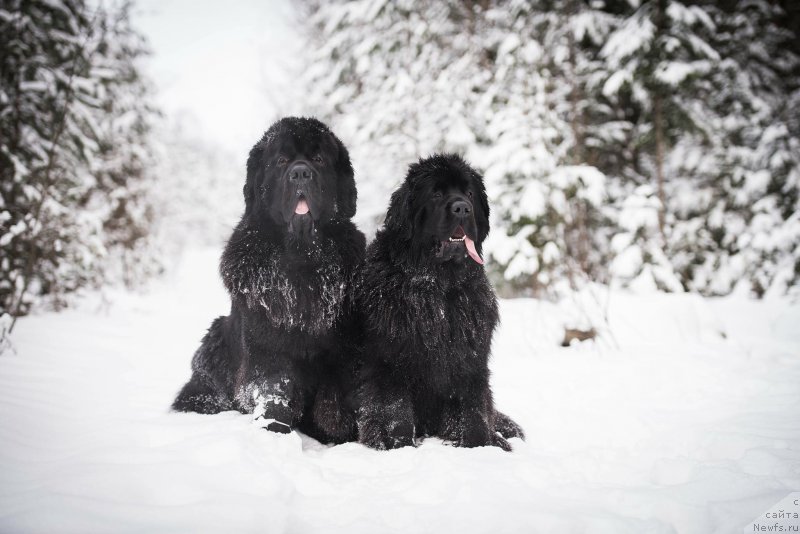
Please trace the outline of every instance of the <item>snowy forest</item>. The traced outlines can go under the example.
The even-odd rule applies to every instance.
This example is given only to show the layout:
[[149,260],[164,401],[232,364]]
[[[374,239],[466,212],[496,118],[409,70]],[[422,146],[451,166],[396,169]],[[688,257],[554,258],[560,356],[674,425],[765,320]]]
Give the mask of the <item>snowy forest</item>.
[[[268,532],[272,533],[559,532],[642,534],[798,531],[800,486],[800,111],[800,1],[779,0],[0,0],[0,532]],[[427,323],[409,311],[409,323],[467,333],[475,342],[449,354],[461,366],[478,343],[492,352],[482,372],[492,380],[488,400],[526,432],[509,438],[510,453],[493,446],[462,448],[437,435],[418,436],[414,446],[379,452],[357,442],[328,445],[295,428],[283,435],[265,430],[265,418],[231,409],[210,415],[170,410],[181,387],[194,376],[193,357],[236,310],[220,276],[220,256],[243,212],[247,154],[271,123],[287,115],[318,117],[350,151],[358,192],[357,227],[372,241],[410,164],[438,152],[457,152],[484,175],[492,228],[481,250],[491,287],[473,263],[500,320],[489,335],[467,327],[474,308]],[[374,354],[361,346],[343,355],[356,363],[324,367],[329,375],[348,374]],[[256,356],[268,361],[279,350],[297,349],[303,342],[265,343]],[[426,343],[419,369],[450,362]],[[428,273],[408,284],[438,290],[440,281]],[[301,365],[319,365],[306,351]]]
[[96,3],[73,0],[55,2],[11,0],[0,6],[0,64],[3,68],[0,89],[0,345],[17,318],[36,308],[57,310],[67,305],[71,295],[80,290],[111,286],[137,287],[162,272],[170,252],[190,234],[199,243],[220,241],[219,219],[208,214],[226,204],[218,199],[231,196],[228,184],[219,178],[227,174],[217,152],[189,134],[179,121],[166,122],[153,102],[154,87],[142,72],[142,61],[149,53],[146,39],[131,22],[132,2]]
[[[316,49],[309,82],[318,114],[334,122],[351,142],[365,187],[375,188],[375,198],[385,198],[395,182],[377,177],[392,176],[421,154],[457,149],[483,169],[492,194],[495,224],[489,248],[497,283],[509,295],[557,295],[588,280],[669,291],[695,291],[707,295],[725,295],[741,283],[757,297],[770,290],[785,292],[797,284],[800,273],[798,190],[800,183],[800,46],[797,7],[788,2],[750,1],[707,2],[653,1],[523,1],[377,2],[367,0],[343,3],[310,2],[309,9]],[[384,209],[377,201],[374,215]]]
[[140,75],[135,61],[144,53],[145,42],[129,23],[128,4],[115,9],[92,9],[83,2],[3,2],[0,19],[0,64],[2,68],[0,128],[0,310],[4,315],[1,329],[11,328],[11,316],[25,315],[42,296],[54,307],[64,304],[64,296],[81,288],[119,280],[131,283],[152,272],[157,260],[146,248],[153,221],[150,135],[155,111],[148,104],[146,83]]
[[[723,295],[739,287],[757,297],[768,291],[790,292],[800,280],[800,45],[797,8],[789,2],[757,1],[700,2],[619,0],[386,2],[361,0],[346,2],[304,2],[299,18],[304,21],[309,65],[302,74],[308,97],[285,106],[329,121],[353,152],[360,192],[360,221],[368,233],[378,225],[389,196],[411,161],[437,151],[459,151],[485,173],[492,200],[494,230],[487,245],[494,282],[501,294],[558,297],[588,281],[643,289]],[[2,79],[0,153],[0,305],[4,329],[34,306],[60,307],[79,288],[122,283],[134,285],[157,273],[164,264],[165,218],[178,216],[163,191],[178,192],[179,212],[196,213],[211,209],[221,187],[206,163],[198,165],[211,193],[188,198],[179,173],[167,172],[178,136],[158,135],[159,115],[139,66],[148,45],[130,22],[131,3],[96,6],[77,0],[57,2],[5,1],[0,16]],[[208,162],[200,148],[188,160]],[[209,230],[206,235],[218,240],[225,232]]]

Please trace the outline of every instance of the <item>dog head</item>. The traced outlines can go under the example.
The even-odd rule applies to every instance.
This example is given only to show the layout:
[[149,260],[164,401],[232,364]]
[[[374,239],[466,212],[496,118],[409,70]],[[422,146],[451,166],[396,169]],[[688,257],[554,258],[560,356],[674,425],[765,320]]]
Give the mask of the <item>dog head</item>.
[[244,188],[245,214],[258,220],[270,222],[298,235],[308,233],[313,229],[338,219],[350,219],[355,215],[357,196],[353,171],[348,152],[340,140],[321,122],[313,118],[288,117],[275,122],[250,151],[247,166],[247,178]]
[[489,231],[489,209],[487,196],[481,175],[456,154],[433,155],[411,165],[403,184],[392,196],[384,228],[399,239],[409,241],[414,253],[438,263],[451,262],[461,264],[466,258],[483,265],[481,256],[482,244]]

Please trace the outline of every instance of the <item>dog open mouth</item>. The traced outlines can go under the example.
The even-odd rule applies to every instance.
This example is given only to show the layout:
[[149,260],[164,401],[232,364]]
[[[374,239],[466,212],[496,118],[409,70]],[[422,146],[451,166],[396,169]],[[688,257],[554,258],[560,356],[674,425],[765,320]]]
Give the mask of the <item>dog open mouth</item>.
[[482,265],[485,263],[477,251],[474,241],[469,237],[466,234],[462,226],[458,226],[453,233],[447,240],[451,243],[464,243],[466,247],[468,255],[478,264]]
[[304,196],[301,194],[298,199],[298,201],[294,213],[300,215],[305,215],[309,213],[310,209],[306,200]]
[[466,239],[466,235],[462,227],[458,226],[451,236],[449,238],[449,242],[462,242]]

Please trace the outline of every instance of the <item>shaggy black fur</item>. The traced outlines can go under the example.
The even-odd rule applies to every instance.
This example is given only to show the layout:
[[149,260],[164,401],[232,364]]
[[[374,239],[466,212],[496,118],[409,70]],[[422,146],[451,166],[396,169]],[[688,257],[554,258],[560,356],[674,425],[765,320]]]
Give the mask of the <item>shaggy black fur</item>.
[[356,267],[364,260],[365,238],[350,220],[356,211],[356,188],[348,152],[336,136],[322,123],[312,118],[285,118],[273,124],[250,152],[244,189],[245,211],[221,257],[220,273],[231,298],[231,314],[214,320],[192,361],[192,376],[174,401],[173,410],[212,413],[233,409],[256,414],[268,429],[286,433],[296,428],[324,442],[341,442],[356,439],[355,412],[352,396],[355,365],[349,340],[353,337],[347,293]]
[[387,449],[411,445],[421,436],[438,436],[456,446],[470,447],[492,445],[508,450],[512,449],[504,437],[523,437],[522,429],[508,417],[494,410],[487,366],[492,335],[499,317],[496,298],[482,266],[481,245],[489,231],[489,207],[481,176],[457,155],[437,155],[411,165],[405,181],[392,196],[385,224],[367,250],[367,258],[356,287],[356,302],[364,327],[363,363],[361,370],[358,423],[360,441],[373,448]]

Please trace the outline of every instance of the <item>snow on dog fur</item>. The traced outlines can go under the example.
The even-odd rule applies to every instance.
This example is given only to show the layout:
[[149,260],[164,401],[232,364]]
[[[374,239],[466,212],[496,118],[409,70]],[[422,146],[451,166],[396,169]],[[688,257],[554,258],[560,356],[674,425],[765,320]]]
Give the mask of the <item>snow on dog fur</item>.
[[174,410],[213,413],[232,409],[255,413],[271,431],[286,432],[298,428],[323,442],[341,442],[355,438],[354,408],[349,401],[354,371],[340,355],[347,353],[349,316],[345,308],[346,293],[355,268],[364,257],[365,239],[350,220],[356,212],[356,191],[352,167],[346,148],[325,125],[314,119],[289,117],[274,123],[250,152],[244,189],[245,212],[222,253],[220,273],[231,300],[231,314],[215,319],[192,360],[192,375],[173,403]]
[[411,165],[404,184],[392,195],[384,227],[369,248],[356,291],[357,309],[362,313],[365,339],[359,400],[359,438],[362,443],[381,450],[413,445],[417,437],[438,436],[457,446],[470,447],[492,445],[508,450],[512,449],[504,437],[522,437],[522,430],[508,417],[495,411],[489,381],[488,361],[493,332],[498,322],[497,299],[482,267],[481,246],[489,231],[489,205],[481,176],[457,155],[436,155]]

